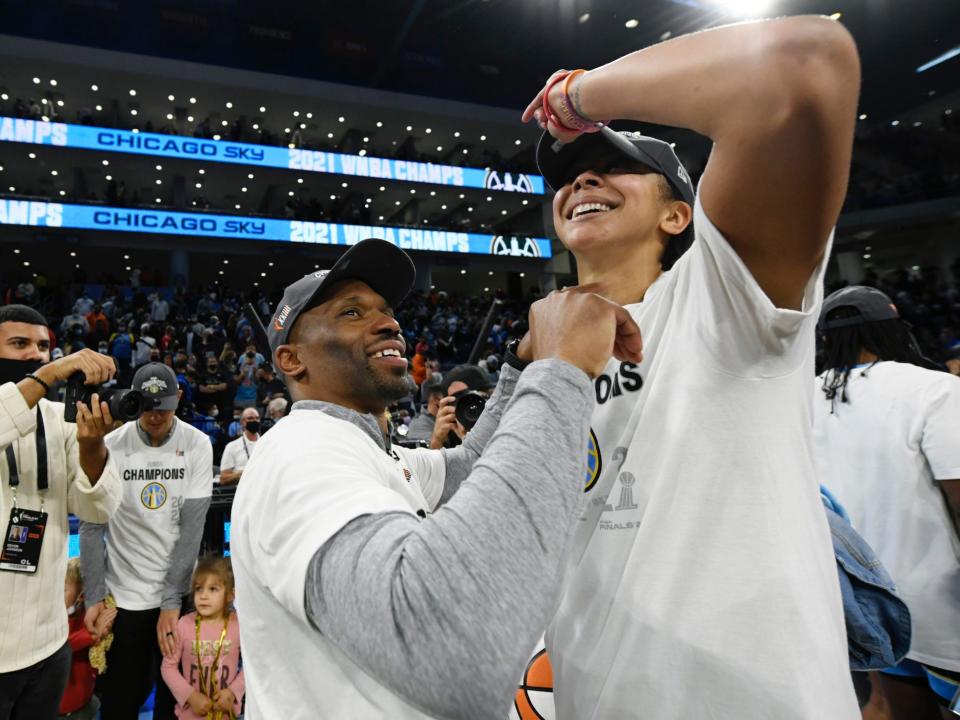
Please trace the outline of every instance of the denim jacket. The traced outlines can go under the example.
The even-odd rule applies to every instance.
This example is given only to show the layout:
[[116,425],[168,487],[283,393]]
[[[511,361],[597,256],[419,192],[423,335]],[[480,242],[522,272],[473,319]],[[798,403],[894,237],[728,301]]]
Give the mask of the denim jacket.
[[897,595],[894,583],[868,544],[853,528],[844,509],[827,489],[821,485],[821,494],[829,524],[837,564],[847,631],[850,668],[858,671],[883,669],[897,664],[909,650],[911,638],[911,621],[908,607]]

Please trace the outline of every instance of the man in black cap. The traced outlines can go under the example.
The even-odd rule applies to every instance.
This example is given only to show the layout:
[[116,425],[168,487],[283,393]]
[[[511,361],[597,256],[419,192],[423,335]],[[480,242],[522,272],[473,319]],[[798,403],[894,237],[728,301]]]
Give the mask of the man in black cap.
[[[847,186],[859,84],[859,62],[853,41],[841,24],[824,18],[796,17],[716,28],[655,45],[595,69],[556,72],[523,113],[546,130],[537,149],[538,167],[555,193],[552,215],[558,236],[575,257],[580,281],[628,309],[644,331],[645,362],[610,363],[597,380],[587,494],[570,558],[564,599],[546,637],[554,671],[557,718],[646,716],[663,720],[683,718],[859,718],[848,667],[845,626],[835,562],[810,449],[814,334],[829,243]],[[619,119],[693,129],[714,143],[697,193],[671,145],[637,133],[615,132],[602,121]],[[694,239],[688,251],[678,253],[692,220]]]
[[211,443],[202,432],[174,416],[182,393],[173,369],[161,363],[149,363],[136,370],[131,386],[145,395],[150,408],[136,421],[126,423],[104,439],[125,486],[120,507],[107,524],[80,523],[81,561],[85,587],[87,628],[93,628],[109,593],[115,599],[118,613],[113,625],[114,641],[106,656],[108,672],[98,678],[103,720],[126,720],[136,716],[155,682],[157,689],[154,718],[166,720],[172,716],[175,701],[158,674],[162,655],[172,656],[179,647],[177,628],[183,596],[188,592],[190,576],[196,561],[213,484]]
[[821,480],[837,497],[849,514],[853,525],[876,551],[910,610],[912,640],[907,658],[892,668],[874,674],[894,720],[938,720],[941,716],[937,706],[947,707],[960,688],[960,561],[960,437],[960,380],[949,373],[930,369],[930,361],[923,358],[891,299],[875,287],[853,286],[837,291],[825,300],[819,326],[823,346],[824,372],[816,379],[814,417],[815,449]]
[[408,393],[406,348],[393,311],[414,284],[413,262],[393,244],[369,239],[349,249],[330,271],[314,272],[288,287],[267,329],[275,367],[285,376],[294,404],[291,412],[260,440],[247,466],[233,506],[231,539],[243,644],[248,713],[266,720],[304,716],[305,708],[332,708],[344,718],[504,717],[528,652],[553,606],[563,551],[568,542],[583,473],[588,418],[594,403],[590,377],[606,364],[611,352],[634,363],[640,359],[638,331],[624,310],[592,293],[576,290],[553,294],[530,309],[532,363],[522,371],[508,364],[483,416],[461,446],[452,450],[412,450],[390,446],[385,414],[386,405]]

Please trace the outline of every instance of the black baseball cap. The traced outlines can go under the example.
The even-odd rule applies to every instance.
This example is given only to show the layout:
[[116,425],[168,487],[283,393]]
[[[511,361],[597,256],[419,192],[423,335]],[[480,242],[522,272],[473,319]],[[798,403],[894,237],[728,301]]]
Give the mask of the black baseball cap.
[[289,333],[300,314],[316,306],[324,289],[328,289],[332,284],[345,279],[357,279],[367,284],[387,301],[391,307],[397,307],[413,286],[416,274],[413,263],[408,255],[394,244],[381,239],[369,238],[359,242],[342,255],[331,269],[310,273],[287,287],[267,327],[267,336],[271,353],[288,341]]
[[[896,319],[900,317],[895,305],[887,295],[878,289],[866,286],[855,285],[844,288],[833,293],[824,300],[818,325],[821,330],[852,326],[870,322]],[[843,307],[850,307],[857,310],[858,315],[850,317],[827,320],[827,315],[834,310]]]
[[456,367],[443,375],[441,387],[445,396],[449,394],[449,389],[450,385],[457,381],[462,382],[467,385],[470,390],[479,391],[485,391],[490,389],[491,385],[489,374],[483,371],[479,366],[467,364],[463,364]]
[[141,392],[148,399],[152,401],[152,406],[147,409],[171,411],[177,409],[179,387],[176,375],[173,369],[162,363],[152,362],[144,365],[137,369],[132,379],[131,388]]
[[536,157],[539,170],[550,187],[556,192],[563,184],[563,179],[571,165],[585,156],[593,155],[613,147],[627,157],[663,175],[686,203],[694,206],[694,191],[689,175],[669,143],[636,132],[616,131],[606,126],[596,133],[583,134],[571,143],[563,144],[545,131],[538,144]]

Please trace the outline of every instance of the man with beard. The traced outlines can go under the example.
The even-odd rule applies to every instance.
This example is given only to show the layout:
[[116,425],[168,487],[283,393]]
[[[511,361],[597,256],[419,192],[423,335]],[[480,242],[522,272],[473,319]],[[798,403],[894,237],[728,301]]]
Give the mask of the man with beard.
[[409,392],[404,342],[393,312],[415,282],[412,261],[400,249],[382,240],[366,240],[351,248],[330,270],[311,274],[287,287],[267,330],[275,366],[286,378],[295,405],[259,442],[245,469],[232,511],[232,546],[250,715],[267,720],[321,713],[343,718],[505,717],[513,689],[531,647],[555,605],[562,558],[569,541],[585,472],[589,417],[594,406],[591,379],[613,354],[636,363],[641,356],[638,329],[623,309],[582,288],[553,294],[530,309],[530,362],[521,375],[510,357],[483,415],[460,447],[452,450],[409,450],[389,445],[385,407]]

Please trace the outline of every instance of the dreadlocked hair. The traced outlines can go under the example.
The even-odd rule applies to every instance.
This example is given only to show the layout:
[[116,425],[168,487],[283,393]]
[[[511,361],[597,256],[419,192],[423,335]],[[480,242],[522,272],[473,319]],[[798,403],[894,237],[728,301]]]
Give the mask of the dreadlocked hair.
[[[864,377],[874,365],[882,361],[893,361],[907,363],[929,368],[931,362],[924,358],[908,328],[900,319],[890,319],[822,330],[821,335],[824,376],[822,388],[827,400],[831,400],[831,415],[835,410],[837,399],[843,403],[850,403],[846,388],[851,371],[858,365],[863,350],[875,355],[877,359],[861,372]],[[826,321],[857,317],[861,314],[855,307],[837,307],[826,315]]]

